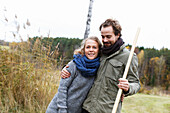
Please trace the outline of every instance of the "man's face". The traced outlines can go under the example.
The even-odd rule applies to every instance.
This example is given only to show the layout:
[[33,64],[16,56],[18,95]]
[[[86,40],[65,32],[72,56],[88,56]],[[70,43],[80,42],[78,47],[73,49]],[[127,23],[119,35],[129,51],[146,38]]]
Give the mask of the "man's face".
[[112,26],[107,26],[109,27],[102,27],[101,30],[102,41],[105,47],[108,47],[112,45],[118,40],[119,36],[120,35],[115,36],[115,34],[114,34]]

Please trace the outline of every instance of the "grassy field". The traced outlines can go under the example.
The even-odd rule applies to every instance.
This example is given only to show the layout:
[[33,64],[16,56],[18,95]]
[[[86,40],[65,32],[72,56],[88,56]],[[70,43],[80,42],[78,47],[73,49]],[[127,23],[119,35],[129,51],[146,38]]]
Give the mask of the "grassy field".
[[137,95],[130,96],[125,98],[123,104],[122,113],[170,113],[170,97],[168,96],[158,96],[142,94],[135,94]]
[[9,46],[2,46],[0,45],[1,48],[4,49],[9,49]]

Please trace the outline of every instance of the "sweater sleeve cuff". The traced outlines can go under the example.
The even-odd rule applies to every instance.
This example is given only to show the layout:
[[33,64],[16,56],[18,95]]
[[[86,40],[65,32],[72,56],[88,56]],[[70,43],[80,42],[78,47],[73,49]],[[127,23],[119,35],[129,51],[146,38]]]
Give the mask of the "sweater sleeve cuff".
[[67,110],[64,108],[59,108],[58,113],[67,113]]

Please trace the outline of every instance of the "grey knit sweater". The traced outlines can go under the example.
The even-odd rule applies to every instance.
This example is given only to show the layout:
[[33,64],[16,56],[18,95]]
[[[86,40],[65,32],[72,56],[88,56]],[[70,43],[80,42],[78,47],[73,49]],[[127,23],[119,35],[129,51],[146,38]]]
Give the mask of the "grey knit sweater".
[[86,78],[81,75],[80,71],[76,68],[76,64],[72,61],[68,63],[69,67],[67,70],[71,73],[71,76],[69,78],[63,79],[61,77],[59,88],[58,87],[58,92],[53,98],[48,107],[46,111],[46,113],[81,113],[82,109],[82,105],[92,85],[94,81],[95,77],[86,77]]

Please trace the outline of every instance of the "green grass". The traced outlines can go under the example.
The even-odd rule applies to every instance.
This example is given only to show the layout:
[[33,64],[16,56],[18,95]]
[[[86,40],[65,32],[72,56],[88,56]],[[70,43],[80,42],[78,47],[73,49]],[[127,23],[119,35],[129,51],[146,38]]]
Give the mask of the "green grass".
[[9,49],[9,46],[4,46],[0,45],[1,48],[4,49]]
[[125,98],[123,103],[122,112],[123,113],[170,113],[170,97],[168,96],[158,96],[142,94],[135,94],[137,95],[130,96]]

